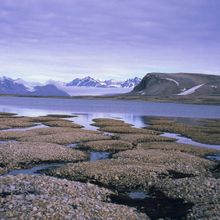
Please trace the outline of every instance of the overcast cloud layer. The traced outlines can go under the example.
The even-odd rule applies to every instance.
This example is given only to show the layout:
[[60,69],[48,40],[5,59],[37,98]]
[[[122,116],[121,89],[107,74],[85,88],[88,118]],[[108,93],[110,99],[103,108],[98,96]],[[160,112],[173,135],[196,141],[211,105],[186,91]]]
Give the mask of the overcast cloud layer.
[[82,77],[88,75],[102,79],[112,78],[117,79],[123,79],[135,76],[143,77],[147,72],[198,72],[216,74],[220,74],[220,0],[214,0],[107,0],[0,0],[0,75],[5,75],[16,78],[21,77],[27,80],[42,81],[50,79],[68,81],[76,77]]

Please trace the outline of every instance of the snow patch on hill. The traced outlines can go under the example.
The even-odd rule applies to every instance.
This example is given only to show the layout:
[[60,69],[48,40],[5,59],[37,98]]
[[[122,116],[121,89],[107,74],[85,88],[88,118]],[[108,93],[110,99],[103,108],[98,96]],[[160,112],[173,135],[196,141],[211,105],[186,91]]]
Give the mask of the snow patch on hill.
[[188,95],[192,94],[198,89],[204,85],[205,84],[202,84],[195,86],[185,91],[178,94],[176,95]]
[[165,78],[166,80],[174,82],[177,86],[179,86],[179,82],[176,81],[176,80],[169,78]]

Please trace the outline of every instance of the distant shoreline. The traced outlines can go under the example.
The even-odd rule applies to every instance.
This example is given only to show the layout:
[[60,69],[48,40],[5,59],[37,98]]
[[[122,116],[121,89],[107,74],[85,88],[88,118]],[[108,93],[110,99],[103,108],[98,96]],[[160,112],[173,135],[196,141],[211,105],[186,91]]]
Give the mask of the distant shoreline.
[[34,96],[18,95],[0,94],[0,97],[17,97],[38,98],[47,98],[68,99],[100,99],[121,100],[125,100],[123,101],[130,100],[138,101],[155,102],[166,102],[171,103],[188,104],[209,105],[220,105],[220,96],[206,96],[208,97],[200,96],[194,96],[188,97],[178,96],[166,97],[146,96],[141,96],[121,95],[122,94],[116,95],[112,95],[106,96],[108,95],[98,96],[61,96]]

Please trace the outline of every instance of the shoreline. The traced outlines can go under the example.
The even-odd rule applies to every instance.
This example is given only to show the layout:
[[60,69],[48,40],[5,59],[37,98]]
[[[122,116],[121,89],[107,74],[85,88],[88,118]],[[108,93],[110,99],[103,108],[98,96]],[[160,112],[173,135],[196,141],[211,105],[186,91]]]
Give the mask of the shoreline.
[[219,106],[220,104],[220,96],[215,96],[203,97],[197,96],[199,97],[182,97],[178,96],[174,97],[156,97],[152,96],[146,97],[141,96],[121,95],[122,94],[117,95],[113,95],[89,96],[35,96],[15,95],[8,95],[0,94],[0,97],[22,97],[33,98],[37,98],[66,99],[88,99],[97,100],[101,99],[105,100],[109,100],[136,101],[154,102],[163,103],[172,103],[185,104],[206,105],[215,105]]

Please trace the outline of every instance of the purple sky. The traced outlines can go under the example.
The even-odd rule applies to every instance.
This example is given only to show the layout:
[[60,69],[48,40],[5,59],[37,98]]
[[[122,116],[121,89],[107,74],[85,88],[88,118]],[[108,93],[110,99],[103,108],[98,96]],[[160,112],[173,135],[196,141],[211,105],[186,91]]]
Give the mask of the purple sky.
[[42,81],[50,79],[68,81],[76,77],[90,75],[96,78],[105,79],[109,78],[122,79],[137,76],[142,77],[148,72],[198,72],[216,74],[220,75],[220,0],[105,0],[0,0],[0,75],[6,75],[14,78],[21,77],[27,80]]

